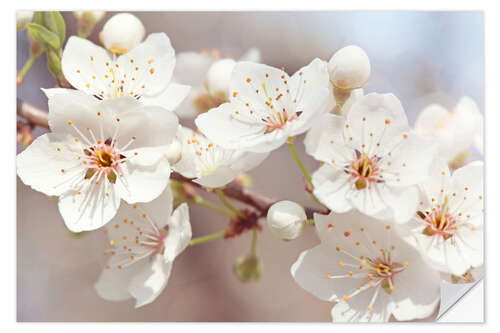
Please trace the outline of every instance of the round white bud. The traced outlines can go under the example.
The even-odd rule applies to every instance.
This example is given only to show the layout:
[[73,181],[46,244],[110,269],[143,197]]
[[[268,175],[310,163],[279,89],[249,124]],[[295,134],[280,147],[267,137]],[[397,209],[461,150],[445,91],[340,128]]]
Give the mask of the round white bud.
[[129,13],[121,13],[113,16],[106,22],[100,34],[101,41],[107,49],[114,53],[125,53],[131,50],[135,47],[139,45],[145,36],[145,28],[141,21],[135,16]]
[[20,30],[24,29],[27,24],[31,23],[34,15],[34,11],[17,11],[16,14],[16,30]]
[[207,73],[207,78],[208,88],[211,94],[222,92],[228,96],[229,94],[229,86],[232,72],[236,64],[236,62],[232,59],[223,59],[215,62],[211,65]]
[[370,61],[364,50],[359,47],[354,45],[350,45],[339,50],[333,55],[328,63],[328,69],[330,74],[330,78],[336,87],[344,89],[355,89],[363,87],[369,78],[371,70]]
[[183,157],[181,156],[182,150],[182,145],[180,141],[176,138],[172,141],[172,143],[167,147],[166,154],[167,158],[171,166],[177,163]]
[[296,203],[291,201],[283,200],[285,201],[280,201],[272,205],[269,210],[267,216],[267,223],[269,228],[275,235],[284,240],[291,240],[299,237],[304,229],[307,217],[303,207]]

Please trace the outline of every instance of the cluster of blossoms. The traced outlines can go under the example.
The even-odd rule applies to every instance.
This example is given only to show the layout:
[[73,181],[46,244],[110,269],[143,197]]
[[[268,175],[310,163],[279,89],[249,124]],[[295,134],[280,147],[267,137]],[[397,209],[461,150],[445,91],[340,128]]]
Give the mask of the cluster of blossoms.
[[[482,154],[482,118],[474,101],[464,96],[452,112],[433,104],[421,113],[414,128],[410,128],[402,103],[393,94],[363,93],[370,76],[370,61],[365,52],[357,46],[348,46],[336,52],[328,62],[316,58],[290,76],[285,70],[261,64],[259,51],[251,50],[238,61],[222,58],[215,52],[175,54],[168,37],[163,33],[150,34],[142,43],[145,33],[142,23],[130,14],[119,14],[108,21],[101,34],[104,49],[80,37],[70,37],[62,55],[62,70],[66,79],[75,89],[47,88],[50,132],[39,137],[17,157],[18,175],[24,183],[47,195],[59,197],[59,209],[66,226],[74,233],[102,228],[109,237],[112,248],[105,253],[109,259],[96,285],[98,295],[109,300],[123,300],[134,297],[138,307],[152,302],[166,286],[175,257],[192,243],[188,207],[184,202],[174,210],[170,176],[172,170],[207,189],[221,189],[245,172],[258,166],[274,150],[287,143],[304,174],[308,192],[329,211],[316,214],[309,220],[303,207],[291,201],[278,201],[267,211],[267,226],[279,238],[289,241],[299,237],[308,226],[313,224],[319,239],[319,245],[302,253],[291,268],[291,275],[300,286],[318,298],[335,303],[331,313],[334,322],[363,321],[411,320],[431,316],[439,304],[441,282],[449,277],[467,281],[472,269],[483,266],[483,163],[478,161],[465,164],[468,149],[475,144]],[[312,175],[305,169],[293,146],[295,137],[304,133],[306,152],[322,164]],[[180,126],[177,117],[193,117],[197,128]],[[137,33],[115,33],[125,25]]]

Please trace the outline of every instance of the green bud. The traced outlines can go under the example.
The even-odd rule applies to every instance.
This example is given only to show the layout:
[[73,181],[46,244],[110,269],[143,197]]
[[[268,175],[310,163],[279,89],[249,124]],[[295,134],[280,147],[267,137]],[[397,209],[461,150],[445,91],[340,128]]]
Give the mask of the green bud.
[[239,279],[243,282],[257,281],[260,277],[262,273],[262,266],[258,258],[254,255],[246,255],[238,258],[234,264],[233,268],[234,272]]
[[53,76],[57,78],[57,77],[61,72],[61,60],[57,52],[51,49],[49,49],[47,53],[47,65],[49,70],[53,75]]

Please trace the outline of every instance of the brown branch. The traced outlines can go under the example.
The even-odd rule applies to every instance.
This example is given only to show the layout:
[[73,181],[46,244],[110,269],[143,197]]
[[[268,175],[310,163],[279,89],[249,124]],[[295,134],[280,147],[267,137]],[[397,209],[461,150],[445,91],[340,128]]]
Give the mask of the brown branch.
[[[256,209],[259,217],[266,216],[268,210],[273,203],[278,201],[244,187],[236,181],[233,181],[225,186],[223,189],[224,194],[228,197],[241,202]],[[48,129],[48,112],[41,110],[30,104],[17,99],[17,114],[27,120],[31,123]],[[191,185],[202,189],[203,187],[178,173],[175,172],[171,174],[171,179],[191,184]],[[314,213],[328,214],[329,210],[322,210],[309,207],[305,207],[307,218],[312,218]]]

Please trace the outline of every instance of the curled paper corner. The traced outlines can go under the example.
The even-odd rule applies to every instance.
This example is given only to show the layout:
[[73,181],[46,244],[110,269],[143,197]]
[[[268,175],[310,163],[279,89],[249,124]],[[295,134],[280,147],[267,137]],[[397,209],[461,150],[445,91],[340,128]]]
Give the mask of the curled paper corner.
[[[483,286],[483,279],[470,283],[455,284],[445,281],[441,281],[441,300],[439,312],[436,321],[441,322],[454,322],[454,320],[450,321],[445,315],[450,314],[451,310],[455,305],[459,304],[464,297],[468,295],[471,290],[477,285]],[[476,303],[469,306],[470,309],[474,308],[474,311],[476,311]],[[479,298],[474,298],[474,302],[477,299],[479,302]],[[481,313],[481,319],[483,316]],[[482,306],[481,311],[482,313]]]

